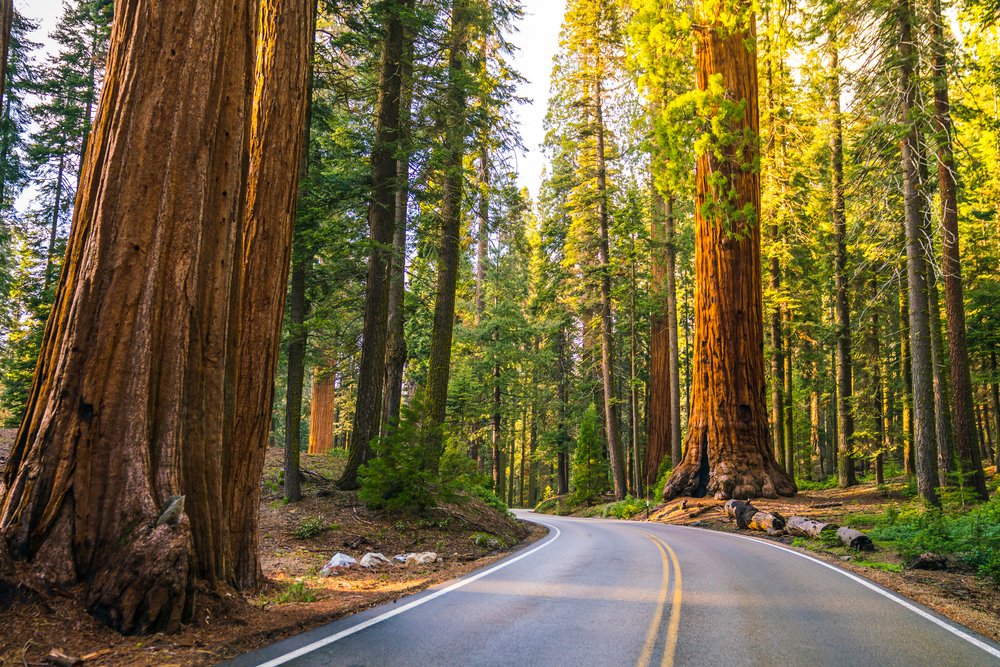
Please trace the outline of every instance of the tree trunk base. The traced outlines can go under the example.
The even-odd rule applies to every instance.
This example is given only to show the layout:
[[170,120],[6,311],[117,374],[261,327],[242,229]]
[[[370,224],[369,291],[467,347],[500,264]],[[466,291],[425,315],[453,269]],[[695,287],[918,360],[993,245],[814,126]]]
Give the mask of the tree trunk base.
[[[663,501],[668,501],[680,496],[703,497],[710,494],[717,500],[741,499],[748,500],[760,497],[773,499],[782,496],[790,497],[796,495],[797,489],[795,485],[770,457],[759,456],[754,452],[739,452],[735,455],[731,454],[724,460],[719,460],[713,465],[708,451],[708,444],[706,436],[702,441],[701,457],[691,452],[687,455],[681,465],[677,467],[664,486]],[[693,438],[689,438],[688,445],[693,444]]]
[[186,519],[177,524],[157,526],[151,521],[138,529],[136,538],[108,560],[92,581],[87,597],[87,607],[89,612],[115,630],[126,635],[146,634],[156,632],[173,633],[192,620],[195,600],[195,558],[190,527]]

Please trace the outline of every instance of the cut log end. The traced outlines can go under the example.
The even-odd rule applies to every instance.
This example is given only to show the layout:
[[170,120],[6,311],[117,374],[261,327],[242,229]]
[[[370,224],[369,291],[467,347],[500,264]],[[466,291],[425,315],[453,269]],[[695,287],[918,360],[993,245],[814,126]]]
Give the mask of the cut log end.
[[857,530],[845,527],[842,527],[837,530],[837,534],[841,542],[846,546],[852,549],[862,551],[873,551],[875,546],[871,538]]

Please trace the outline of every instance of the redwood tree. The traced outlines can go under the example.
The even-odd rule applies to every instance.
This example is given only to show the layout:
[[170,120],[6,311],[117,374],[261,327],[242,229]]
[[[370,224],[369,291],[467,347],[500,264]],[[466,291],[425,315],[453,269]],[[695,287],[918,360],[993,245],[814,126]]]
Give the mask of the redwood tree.
[[[261,576],[257,548],[257,497],[281,315],[302,117],[308,19],[305,4],[281,0],[219,2],[126,0],[117,5],[104,92],[84,165],[64,267],[43,342],[25,416],[0,487],[0,529],[10,556],[24,562],[24,573],[48,585],[87,584],[83,600],[91,612],[123,633],[178,629],[193,613],[195,581],[253,586]],[[174,496],[184,496],[183,512],[164,515]],[[248,321],[258,330],[244,336]]]
[[718,15],[700,18],[696,33],[697,87],[704,93],[702,114],[713,117],[713,124],[725,127],[726,140],[711,136],[698,156],[696,186],[696,330],[691,411],[684,458],[664,487],[664,501],[680,495],[714,495],[717,499],[792,496],[797,488],[776,463],[768,438],[764,373],[760,230],[760,185],[757,138],[759,129],[755,51],[748,48],[756,39],[755,19],[748,6],[741,3],[734,30],[726,31]]

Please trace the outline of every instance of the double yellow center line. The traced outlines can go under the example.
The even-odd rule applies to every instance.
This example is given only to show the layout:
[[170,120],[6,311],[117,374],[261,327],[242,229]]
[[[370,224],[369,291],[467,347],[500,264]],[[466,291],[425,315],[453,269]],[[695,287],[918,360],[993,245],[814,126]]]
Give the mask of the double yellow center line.
[[[669,545],[660,539],[648,533],[640,531],[635,531],[652,541],[660,551],[663,562],[663,580],[655,616],[649,630],[638,665],[638,667],[649,667],[659,631],[669,587],[670,572],[674,572],[674,589],[667,635],[661,663],[662,667],[672,667],[678,638],[681,602],[682,598],[682,581],[680,568],[676,555]],[[669,562],[667,556],[668,552],[670,557]]]

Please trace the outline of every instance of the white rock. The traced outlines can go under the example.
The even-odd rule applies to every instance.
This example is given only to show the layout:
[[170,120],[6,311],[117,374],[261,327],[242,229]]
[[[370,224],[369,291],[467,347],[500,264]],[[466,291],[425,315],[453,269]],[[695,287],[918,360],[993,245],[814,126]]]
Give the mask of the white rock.
[[416,564],[425,564],[434,563],[438,557],[435,552],[423,552],[421,553],[411,553],[396,555],[392,559],[407,565]]
[[360,561],[360,567],[368,568],[382,564],[392,564],[390,560],[381,553],[369,552],[362,557]]
[[349,555],[341,553],[336,553],[331,559],[320,571],[320,576],[328,576],[333,573],[333,568],[342,567],[349,567],[350,565],[357,564],[358,561]]

